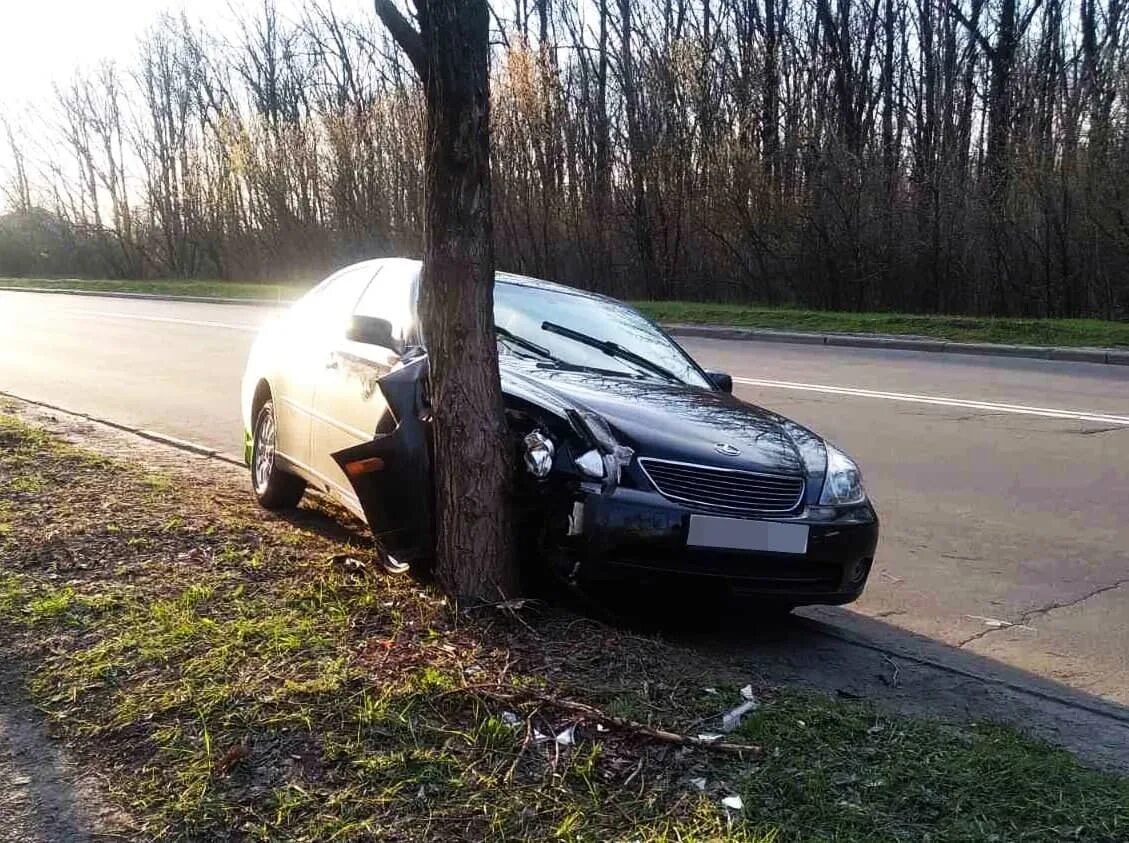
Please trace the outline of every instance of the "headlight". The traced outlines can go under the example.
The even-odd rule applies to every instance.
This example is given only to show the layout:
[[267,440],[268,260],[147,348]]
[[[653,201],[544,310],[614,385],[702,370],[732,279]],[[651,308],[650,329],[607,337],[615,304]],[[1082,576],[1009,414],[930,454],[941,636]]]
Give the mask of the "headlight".
[[819,505],[836,506],[859,504],[866,500],[866,493],[862,483],[861,471],[851,459],[831,445],[827,445],[827,470]]
[[595,450],[589,450],[577,457],[574,462],[581,472],[590,477],[599,479],[604,477],[605,473],[605,469],[603,457]]
[[552,468],[555,449],[551,440],[539,431],[534,431],[525,436],[523,442],[525,448],[524,461],[527,469],[535,477],[542,479],[548,476]]
[[[594,478],[603,478],[603,494],[611,494],[619,485],[622,469],[629,465],[634,456],[633,449],[619,443],[606,420],[594,413],[569,410],[567,414],[574,429],[580,437],[597,448],[585,452],[575,459],[575,463],[582,473]],[[602,463],[602,467],[597,466],[597,462]]]

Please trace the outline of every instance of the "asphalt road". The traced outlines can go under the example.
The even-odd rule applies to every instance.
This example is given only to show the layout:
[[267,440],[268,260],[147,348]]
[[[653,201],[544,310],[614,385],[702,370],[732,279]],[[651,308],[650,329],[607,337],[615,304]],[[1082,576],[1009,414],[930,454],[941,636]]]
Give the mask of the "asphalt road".
[[[683,343],[705,366],[734,373],[739,396],[786,414],[827,436],[858,459],[884,523],[880,550],[868,592],[851,610],[816,610],[810,614],[850,633],[873,638],[925,640],[969,663],[1025,671],[1124,706],[1129,704],[1129,367],[907,352],[690,339]],[[239,380],[253,333],[271,311],[248,307],[0,292],[0,391],[195,441],[233,455],[240,452]]]

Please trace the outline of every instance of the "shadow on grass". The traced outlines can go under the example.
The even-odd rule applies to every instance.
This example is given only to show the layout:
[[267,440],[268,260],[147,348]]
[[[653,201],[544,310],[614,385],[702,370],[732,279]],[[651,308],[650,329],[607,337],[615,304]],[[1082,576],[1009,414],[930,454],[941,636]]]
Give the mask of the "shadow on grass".
[[1101,768],[1129,772],[1129,707],[1054,680],[892,625],[844,607],[806,607],[789,614],[769,603],[725,597],[706,588],[594,594],[575,606],[629,630],[660,636],[671,643],[694,649],[705,658],[726,660],[762,683],[813,689],[848,699],[864,699],[901,714],[958,722],[997,722],[1067,749]]
[[[790,614],[773,604],[746,598],[732,598],[707,583],[680,582],[662,587],[591,585],[581,590],[557,582],[541,583],[536,595],[552,612],[590,619],[620,632],[656,637],[698,652],[705,658],[725,660],[733,669],[765,683],[814,689],[842,697],[867,700],[901,714],[937,718],[952,722],[985,721],[1003,723],[1074,752],[1089,762],[1110,770],[1129,771],[1129,707],[842,607],[807,607]],[[371,539],[366,526],[335,505],[316,499],[299,509],[279,516],[298,527],[357,548],[362,557],[371,552]],[[537,630],[552,637],[552,628]]]

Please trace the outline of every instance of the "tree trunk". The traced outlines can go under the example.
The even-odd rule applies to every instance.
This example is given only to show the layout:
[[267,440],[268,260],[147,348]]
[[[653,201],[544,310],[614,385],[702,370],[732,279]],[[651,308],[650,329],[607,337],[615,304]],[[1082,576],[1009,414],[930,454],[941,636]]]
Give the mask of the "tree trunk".
[[377,12],[415,64],[424,82],[427,118],[425,164],[425,242],[420,314],[430,359],[436,518],[436,574],[443,589],[461,601],[490,601],[514,595],[518,586],[509,501],[511,474],[493,323],[493,286],[494,266],[489,148],[488,8],[485,0],[438,0],[418,2],[419,36],[387,0],[377,0]]
[[1002,0],[997,39],[991,58],[988,103],[988,133],[986,163],[990,194],[993,207],[1002,207],[1005,197],[1009,172],[1008,155],[1012,114],[1011,99],[1011,80],[1016,44],[1016,0]]
[[629,160],[632,190],[632,221],[640,262],[641,275],[645,279],[646,295],[651,298],[662,299],[665,280],[659,276],[655,259],[651,223],[644,168],[647,159],[639,113],[639,92],[636,84],[632,43],[632,9],[630,0],[619,0],[619,9],[621,17],[621,80],[627,125]]
[[764,71],[762,97],[762,151],[766,172],[773,189],[776,189],[779,172],[778,160],[779,144],[778,116],[779,110],[779,90],[780,84],[778,60],[778,45],[777,10],[775,0],[764,0]]

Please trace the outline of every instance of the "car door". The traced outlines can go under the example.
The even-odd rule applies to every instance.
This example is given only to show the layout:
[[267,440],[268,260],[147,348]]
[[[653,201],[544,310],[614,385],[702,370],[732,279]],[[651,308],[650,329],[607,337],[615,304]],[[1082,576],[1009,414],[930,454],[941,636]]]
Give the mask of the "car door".
[[331,492],[359,515],[363,512],[349,479],[332,455],[373,440],[379,431],[395,427],[388,411],[388,402],[378,383],[399,365],[406,340],[414,324],[410,274],[393,265],[383,267],[370,282],[352,312],[358,323],[364,320],[386,320],[390,329],[387,337],[374,338],[361,330],[352,335],[347,329],[339,332],[327,355],[314,397],[316,414],[313,426],[312,457],[314,469],[329,482]]
[[312,466],[311,441],[314,418],[314,399],[316,388],[324,373],[329,353],[367,283],[377,270],[377,265],[370,263],[348,267],[325,280],[287,313],[279,327],[281,356],[271,385],[275,400],[279,451],[307,473]]
[[399,366],[380,379],[378,387],[387,402],[389,424],[368,441],[334,453],[333,458],[352,485],[359,505],[380,548],[401,562],[409,562],[416,570],[426,570],[432,562],[434,543],[434,488],[431,467],[431,424],[426,392],[429,359],[417,349]]

